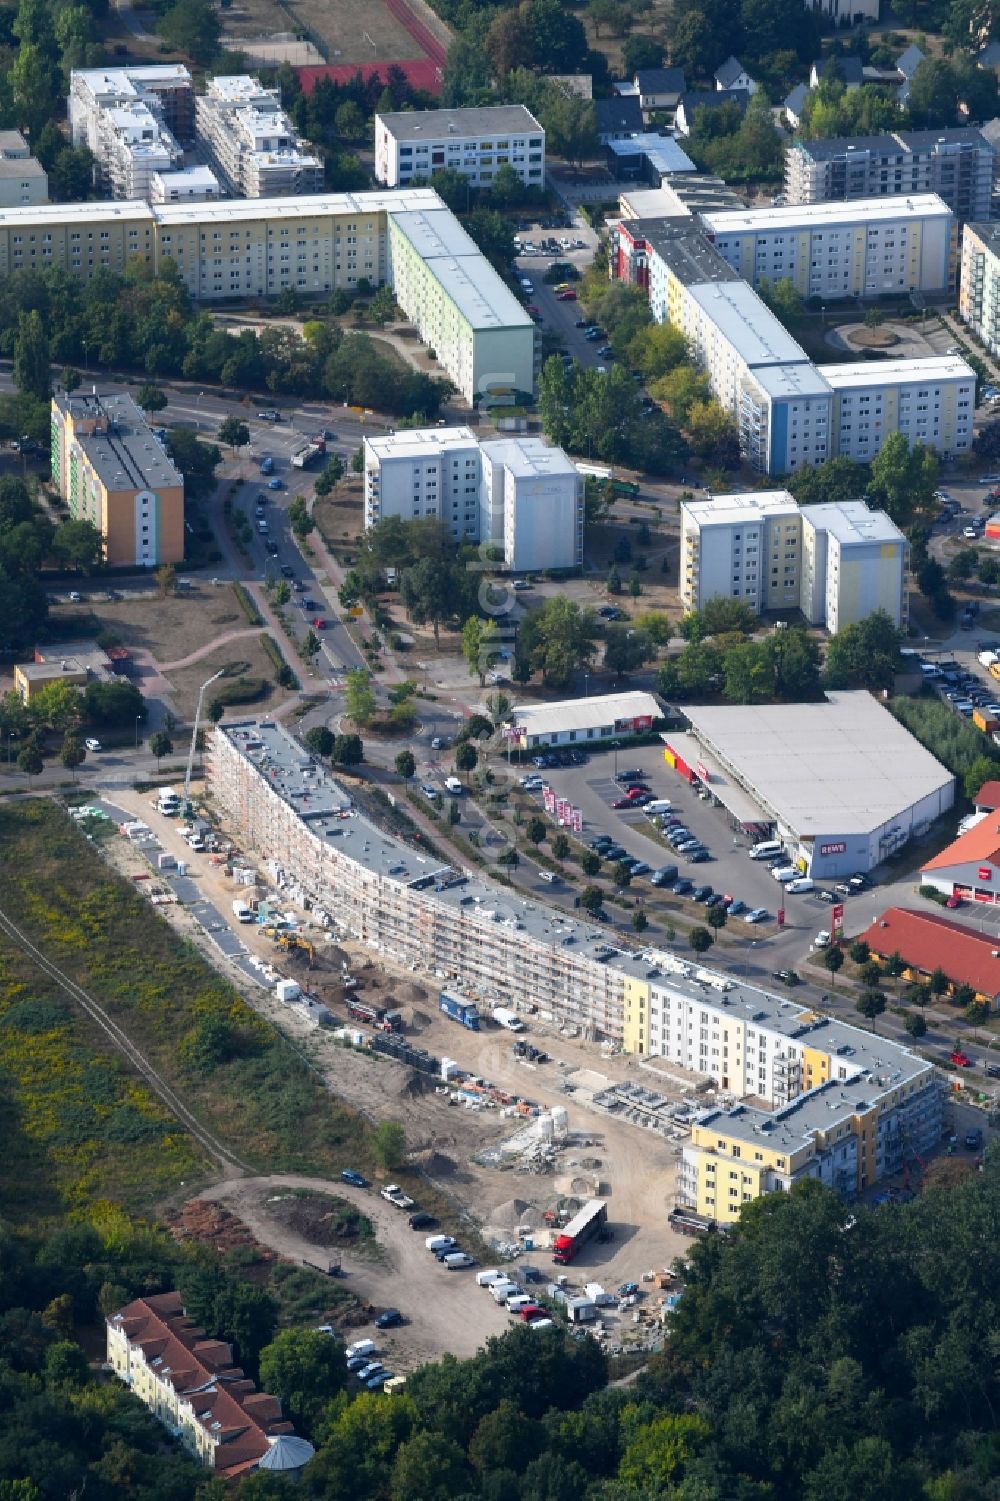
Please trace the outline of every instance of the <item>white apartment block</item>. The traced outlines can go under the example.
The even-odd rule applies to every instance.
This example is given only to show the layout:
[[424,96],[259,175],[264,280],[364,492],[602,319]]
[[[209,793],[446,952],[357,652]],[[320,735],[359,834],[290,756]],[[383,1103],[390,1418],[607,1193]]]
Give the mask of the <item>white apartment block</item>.
[[993,355],[1000,353],[1000,225],[988,222],[966,225],[962,235],[959,305],[960,316],[976,336]]
[[510,166],[526,186],[545,186],[545,132],[539,123],[522,104],[493,107],[395,112],[375,115],[375,180],[389,187],[405,186],[416,180],[429,180],[433,173],[446,168],[460,172],[474,188],[490,188],[501,166]]
[[789,278],[803,297],[840,298],[917,291],[938,294],[954,287],[957,252],[957,224],[953,213],[936,193],[804,205],[702,212],[701,220],[713,244],[730,266],[755,287]]
[[[193,298],[211,301],[273,296],[290,287],[308,296],[357,287],[360,281],[391,285],[402,309],[435,353],[442,370],[470,402],[493,386],[533,391],[536,365],[534,324],[434,191],[420,188],[271,199],[172,202],[112,201],[0,209],[0,275],[55,266],[86,279],[105,269],[121,272],[133,256],[155,270],[169,257]],[[390,239],[399,220],[407,229]]]
[[211,202],[223,197],[217,177],[208,166],[199,166],[176,172],[155,172],[151,179],[148,197],[151,204],[160,204],[200,202]]
[[799,604],[801,577],[801,513],[793,497],[785,490],[725,494],[681,504],[680,595],[686,609],[699,610],[712,598],[737,598],[757,612],[797,608]]
[[801,610],[811,625],[823,625],[833,635],[878,610],[883,610],[897,627],[905,628],[908,616],[906,580],[909,546],[904,535],[884,512],[871,510],[862,500],[806,506],[801,510],[802,544]]
[[95,156],[97,184],[117,199],[149,198],[153,175],[178,170],[184,156],[175,131],[190,133],[192,86],[190,74],[181,64],[168,66],[72,71],[68,106],[71,140],[75,146],[87,145]]
[[422,340],[432,349],[470,405],[494,391],[533,392],[537,367],[535,325],[449,209],[440,208],[393,212],[389,219],[389,279],[399,302],[415,325]]
[[834,452],[860,462],[869,462],[877,454],[889,433],[900,431],[913,444],[919,442],[947,457],[969,451],[972,443],[976,377],[969,365],[959,356],[936,356],[924,358],[819,366],[818,371],[831,388],[834,398]]
[[905,537],[883,512],[872,511],[861,501],[799,507],[790,493],[778,490],[720,495],[681,504],[680,594],[686,609],[699,609],[712,598],[738,598],[757,612],[800,608],[808,622],[834,633],[883,608],[897,626],[905,626],[907,616],[905,582],[908,548]]
[[264,88],[257,79],[245,74],[210,78],[205,94],[195,98],[195,123],[197,134],[215,170],[235,197],[258,198],[292,196],[323,191],[324,171],[322,162],[297,133],[286,113],[282,110],[279,90]]
[[0,135],[0,209],[23,205],[43,204],[48,202],[48,180],[46,171],[37,160],[31,156],[30,149],[23,135],[18,130],[1,130]]
[[410,520],[430,517],[441,522],[456,541],[489,543],[502,550],[504,568],[512,572],[576,568],[582,561],[584,479],[562,450],[538,439],[521,437],[480,442],[468,427],[415,430],[365,439],[365,528],[389,516]]

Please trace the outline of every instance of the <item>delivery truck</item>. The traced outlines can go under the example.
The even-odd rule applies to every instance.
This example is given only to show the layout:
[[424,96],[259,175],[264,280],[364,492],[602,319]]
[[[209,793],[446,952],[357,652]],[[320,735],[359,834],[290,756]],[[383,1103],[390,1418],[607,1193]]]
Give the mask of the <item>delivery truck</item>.
[[602,1231],[607,1223],[607,1202],[597,1199],[588,1202],[560,1232],[553,1241],[553,1260],[556,1264],[565,1265],[571,1263],[582,1247]]
[[439,1009],[447,1016],[461,1024],[469,1030],[478,1031],[480,1024],[480,1017],[477,1006],[473,1003],[447,990],[441,990],[439,998]]
[[498,1006],[493,1008],[492,1016],[495,1023],[503,1029],[516,1033],[523,1032],[525,1028],[524,1024],[514,1011]]
[[251,909],[246,903],[241,900],[234,900],[232,903],[232,909],[234,917],[241,923],[252,923],[254,920],[254,915]]

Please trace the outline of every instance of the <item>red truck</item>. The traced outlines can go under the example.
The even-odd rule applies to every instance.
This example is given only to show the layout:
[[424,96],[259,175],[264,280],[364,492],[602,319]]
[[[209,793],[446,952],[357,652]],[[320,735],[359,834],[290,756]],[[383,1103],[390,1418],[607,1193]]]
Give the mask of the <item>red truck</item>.
[[557,1236],[553,1244],[553,1262],[559,1265],[569,1265],[583,1246],[603,1229],[607,1222],[607,1202],[602,1200],[592,1200],[587,1203]]
[[402,1018],[398,1012],[386,1010],[357,999],[352,998],[347,1000],[346,1007],[348,1014],[352,1019],[365,1023],[380,1031],[391,1032],[398,1032],[402,1030]]

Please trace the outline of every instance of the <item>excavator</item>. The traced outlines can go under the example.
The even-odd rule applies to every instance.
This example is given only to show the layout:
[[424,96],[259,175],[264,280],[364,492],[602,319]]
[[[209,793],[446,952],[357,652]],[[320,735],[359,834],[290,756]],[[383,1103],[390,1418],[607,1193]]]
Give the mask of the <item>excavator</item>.
[[310,970],[315,967],[315,949],[311,942],[301,935],[293,931],[285,931],[274,928],[264,928],[265,934],[270,937],[281,947],[290,951],[300,951],[306,953]]

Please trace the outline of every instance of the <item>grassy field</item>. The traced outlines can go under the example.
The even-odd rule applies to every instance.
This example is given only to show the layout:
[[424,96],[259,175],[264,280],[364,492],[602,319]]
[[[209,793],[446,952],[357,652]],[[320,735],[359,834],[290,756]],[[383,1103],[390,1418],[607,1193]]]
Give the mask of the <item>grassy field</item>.
[[[0,808],[0,908],[117,1021],[208,1127],[256,1171],[337,1172],[346,1160],[367,1160],[365,1123],[335,1100],[275,1028],[257,1016],[236,992],[123,881],[107,868],[59,808],[40,800]],[[190,1192],[199,1180],[215,1172],[69,1001],[60,995],[16,947],[0,942],[0,1104],[8,1146],[1,1169],[3,1196],[34,1200],[33,1218],[47,1199],[53,1208],[110,1199],[136,1209],[153,1206],[182,1181]],[[10,1139],[21,1139],[33,1166],[29,1177]]]

